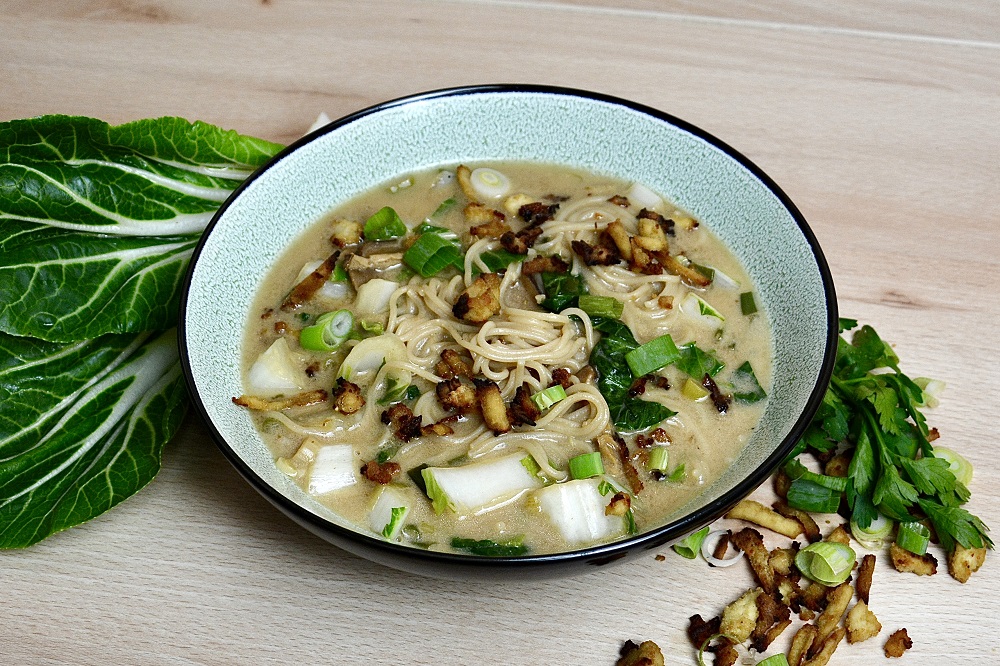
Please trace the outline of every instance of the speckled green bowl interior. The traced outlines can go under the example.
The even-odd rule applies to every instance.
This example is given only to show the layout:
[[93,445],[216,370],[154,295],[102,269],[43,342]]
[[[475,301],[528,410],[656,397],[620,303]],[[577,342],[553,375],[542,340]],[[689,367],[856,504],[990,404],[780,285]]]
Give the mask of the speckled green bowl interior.
[[764,418],[735,464],[705,492],[673,517],[677,520],[728,495],[766,464],[799,421],[822,375],[830,325],[832,292],[821,256],[797,215],[774,185],[722,145],[690,127],[633,105],[568,92],[510,91],[433,95],[360,113],[310,135],[263,170],[220,211],[197,256],[182,317],[189,376],[212,427],[255,474],[291,501],[339,526],[347,523],[312,499],[275,468],[271,454],[254,429],[245,411],[232,405],[231,397],[243,394],[240,371],[241,335],[258,283],[291,240],[330,209],[379,183],[436,165],[485,160],[527,160],[565,164],[644,183],[695,215],[732,249],[758,287],[761,303],[774,328],[774,386]]

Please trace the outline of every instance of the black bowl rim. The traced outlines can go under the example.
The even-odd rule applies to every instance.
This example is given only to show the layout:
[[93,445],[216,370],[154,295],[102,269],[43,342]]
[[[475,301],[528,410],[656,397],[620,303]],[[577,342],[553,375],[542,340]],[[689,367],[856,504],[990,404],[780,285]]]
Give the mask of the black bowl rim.
[[[741,153],[713,135],[675,116],[636,102],[593,91],[549,85],[500,83],[443,88],[400,97],[365,108],[342,117],[296,140],[251,174],[221,205],[206,228],[194,251],[182,286],[178,338],[182,367],[192,403],[225,457],[257,491],[277,507],[317,534],[330,532],[363,547],[372,547],[439,567],[451,564],[465,568],[520,569],[551,567],[560,563],[599,562],[611,561],[640,549],[648,550],[679,539],[718,518],[767,479],[790,451],[805,431],[821,403],[834,368],[839,331],[838,309],[832,274],[817,239],[800,211],[779,186],[761,169]],[[811,249],[823,282],[827,308],[827,336],[825,353],[819,376],[803,411],[785,438],[753,473],[714,501],[689,515],[650,531],[610,543],[564,552],[513,557],[488,557],[423,550],[386,541],[333,523],[305,509],[282,494],[256,474],[231,447],[212,421],[195,385],[186,342],[185,316],[190,287],[197,261],[213,229],[229,207],[247,187],[269,169],[302,146],[327,133],[365,117],[389,109],[425,101],[464,95],[533,93],[584,98],[624,107],[655,118],[693,135],[718,149],[737,162],[767,187],[792,216]]]

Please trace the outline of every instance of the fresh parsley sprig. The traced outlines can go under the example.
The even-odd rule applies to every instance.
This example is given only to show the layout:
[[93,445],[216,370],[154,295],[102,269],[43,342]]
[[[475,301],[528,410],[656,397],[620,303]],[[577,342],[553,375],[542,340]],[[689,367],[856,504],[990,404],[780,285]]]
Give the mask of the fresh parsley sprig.
[[[946,460],[935,457],[926,420],[920,409],[925,404],[922,389],[899,370],[899,358],[869,325],[858,328],[857,320],[841,319],[840,333],[856,329],[849,341],[843,334],[839,340],[835,370],[823,401],[810,426],[792,453],[793,458],[809,448],[824,454],[844,444],[850,457],[845,494],[854,522],[866,529],[879,513],[902,523],[927,518],[933,526],[943,547],[950,553],[957,542],[966,548],[993,546],[986,524],[960,506],[968,501],[971,493],[952,473]],[[805,476],[791,482],[796,491],[789,496],[817,497],[839,492],[820,486]]]

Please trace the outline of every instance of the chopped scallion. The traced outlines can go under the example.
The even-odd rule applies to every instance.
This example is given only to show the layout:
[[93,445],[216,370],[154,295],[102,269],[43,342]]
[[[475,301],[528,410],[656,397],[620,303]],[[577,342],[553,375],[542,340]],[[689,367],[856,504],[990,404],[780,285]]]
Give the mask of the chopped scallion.
[[796,508],[815,513],[835,513],[840,505],[842,493],[802,478],[794,480],[790,486],[786,498],[789,505]]
[[684,539],[678,543],[672,546],[675,552],[687,559],[695,559],[700,549],[702,544],[709,532],[711,526],[706,526],[689,535]]
[[562,400],[566,399],[567,395],[563,386],[558,384],[550,387],[536,393],[531,396],[532,401],[538,409],[543,410],[547,409]]
[[380,321],[362,320],[359,325],[363,331],[372,335],[382,335],[384,332],[384,326]]
[[331,276],[329,280],[336,282],[344,282],[348,280],[348,276],[347,272],[342,263],[337,263]]
[[364,235],[366,239],[374,241],[393,239],[404,235],[408,232],[406,226],[393,208],[386,206],[381,209],[370,217],[365,223],[364,228]]
[[740,305],[742,314],[747,316],[758,313],[758,309],[756,304],[754,295],[752,291],[740,293]]
[[872,550],[882,547],[892,531],[894,525],[893,521],[878,513],[867,528],[862,528],[853,518],[850,522],[850,531],[852,536],[864,547]]
[[302,348],[312,351],[329,352],[337,350],[350,335],[354,326],[354,317],[350,311],[342,309],[336,311],[323,314],[316,320],[316,324],[303,328],[300,332],[299,342]]
[[596,451],[572,457],[569,462],[569,471],[573,479],[585,479],[604,474],[604,469],[600,452]]
[[616,319],[620,319],[623,311],[623,303],[614,297],[595,296],[587,294],[579,296],[578,302],[579,308],[591,316],[604,317]]
[[648,470],[661,472],[665,474],[668,472],[668,465],[669,457],[668,448],[664,446],[657,446],[650,449],[647,460],[646,466]]
[[683,396],[694,401],[698,401],[707,397],[710,395],[710,391],[697,382],[690,378],[687,378],[682,386],[681,392]]
[[680,352],[669,334],[665,334],[646,343],[626,354],[625,359],[627,364],[635,377],[641,377],[660,369],[674,362],[680,358]]
[[442,215],[456,205],[457,201],[454,197],[449,197],[443,201],[434,211],[431,216],[432,218],[436,218]]
[[812,544],[799,551],[795,559],[795,563],[800,572],[808,578],[827,586],[835,586],[844,582],[849,576],[856,560],[856,554],[849,546],[833,541],[821,541]]
[[917,555],[925,555],[930,537],[930,531],[926,526],[919,522],[908,522],[899,524],[897,532],[896,543],[900,547]]
[[456,240],[447,239],[444,235],[430,231],[421,234],[410,248],[403,254],[403,262],[423,277],[430,277],[450,266],[461,267],[463,262],[462,254]]
[[933,446],[933,456],[944,460],[948,462],[949,469],[958,481],[967,487],[970,485],[973,477],[973,467],[969,461],[955,451],[944,447]]

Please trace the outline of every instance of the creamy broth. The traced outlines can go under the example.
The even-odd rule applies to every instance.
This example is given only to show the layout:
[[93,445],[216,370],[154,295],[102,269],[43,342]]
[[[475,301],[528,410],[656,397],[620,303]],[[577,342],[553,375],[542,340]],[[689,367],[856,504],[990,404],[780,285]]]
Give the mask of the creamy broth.
[[[323,504],[364,530],[416,547],[467,552],[463,539],[499,543],[501,550],[474,550],[485,554],[537,554],[579,548],[657,527],[720,475],[740,452],[762,415],[771,381],[771,335],[764,314],[743,312],[753,285],[737,260],[709,230],[641,186],[550,165],[522,163],[485,164],[509,179],[508,190],[494,199],[483,187],[503,188],[490,179],[476,191],[463,188],[452,167],[411,174],[359,196],[326,215],[288,248],[266,277],[248,319],[243,348],[244,383],[250,411],[279,468]],[[544,308],[555,275],[576,276],[585,284],[590,309],[621,303],[620,318],[640,346],[668,335],[683,356],[632,384],[629,400],[657,402],[676,414],[636,430],[609,410],[590,359],[603,334],[590,326],[601,321],[575,307],[551,313]],[[347,309],[354,317],[350,335],[333,351],[305,350],[303,329],[316,326],[320,314]],[[427,278],[414,271],[420,257],[409,253],[422,231],[460,249],[460,261]],[[353,243],[352,231],[388,205],[407,229],[401,238]],[[289,292],[337,249],[331,235],[343,243],[333,276],[299,305],[289,304]],[[582,484],[570,478],[570,459],[596,452],[605,472]],[[484,414],[492,394],[491,381],[507,410],[508,432]],[[475,392],[475,402],[458,407],[437,386],[448,380],[462,394]],[[567,271],[549,270],[529,274],[534,258],[560,256]],[[531,398],[563,380],[565,398],[552,405]],[[513,262],[495,273],[477,263],[478,256]],[[531,224],[519,212],[543,210],[553,218]],[[495,254],[522,241],[529,246],[525,255]],[[510,410],[516,400],[531,400],[528,418]],[[459,373],[441,359],[444,348],[457,353]],[[424,431],[404,430],[408,412],[419,419]],[[691,367],[711,367],[710,381],[690,375]],[[472,198],[480,201],[479,217],[470,222]],[[597,521],[588,533],[572,526],[586,520]],[[440,471],[465,468],[469,480]],[[643,251],[665,239],[669,249]],[[499,312],[489,300],[490,293],[499,293]],[[617,430],[621,444],[608,445]],[[500,222],[488,231],[485,218]],[[624,354],[615,365],[628,368]]]

